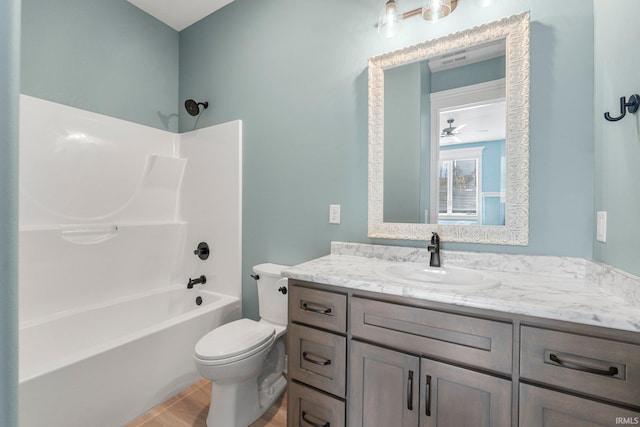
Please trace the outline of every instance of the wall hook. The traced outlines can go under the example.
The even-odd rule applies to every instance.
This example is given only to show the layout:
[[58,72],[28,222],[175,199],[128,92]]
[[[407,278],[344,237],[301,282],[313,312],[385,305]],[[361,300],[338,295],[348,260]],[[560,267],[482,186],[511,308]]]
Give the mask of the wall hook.
[[620,116],[616,117],[611,117],[609,112],[604,113],[605,119],[613,122],[618,121],[625,117],[627,111],[631,113],[636,113],[636,112],[640,106],[640,95],[634,94],[629,97],[629,101],[627,102],[625,97],[620,97]]

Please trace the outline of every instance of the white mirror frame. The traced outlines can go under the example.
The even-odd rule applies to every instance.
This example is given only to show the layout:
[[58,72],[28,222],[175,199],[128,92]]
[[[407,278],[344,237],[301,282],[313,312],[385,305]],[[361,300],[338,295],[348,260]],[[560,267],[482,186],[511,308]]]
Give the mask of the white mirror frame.
[[[430,240],[433,232],[438,232],[443,241],[511,245],[527,245],[529,229],[529,99],[530,47],[529,12],[514,16],[370,58],[368,66],[369,99],[368,104],[369,163],[368,184],[368,237],[375,238],[419,240]],[[410,223],[387,223],[383,222],[384,166],[384,70],[419,61],[454,50],[494,41],[506,38],[506,209],[504,226],[426,224]]]

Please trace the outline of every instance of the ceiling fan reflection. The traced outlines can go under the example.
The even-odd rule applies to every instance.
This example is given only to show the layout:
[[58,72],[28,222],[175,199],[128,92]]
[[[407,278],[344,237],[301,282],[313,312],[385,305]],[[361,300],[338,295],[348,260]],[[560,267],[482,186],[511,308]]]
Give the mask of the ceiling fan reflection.
[[[441,138],[450,137],[454,137],[462,133],[462,129],[468,125],[465,123],[455,127],[453,124],[455,119],[451,118],[447,119],[448,127],[442,129],[441,134]],[[487,132],[489,129],[482,129],[478,130],[467,130],[463,133],[482,132]]]

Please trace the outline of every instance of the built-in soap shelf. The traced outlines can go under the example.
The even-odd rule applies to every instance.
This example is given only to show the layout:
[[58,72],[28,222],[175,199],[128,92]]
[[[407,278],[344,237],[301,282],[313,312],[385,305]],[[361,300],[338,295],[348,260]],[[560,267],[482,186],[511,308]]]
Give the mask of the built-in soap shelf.
[[118,226],[114,224],[108,225],[99,225],[63,226],[61,227],[60,234],[62,238],[70,242],[80,244],[93,244],[105,241],[115,237],[118,232]]
[[88,224],[56,225],[30,226],[19,226],[20,233],[53,233],[58,234],[63,239],[71,243],[80,244],[96,244],[105,242],[114,238],[120,233],[142,228],[147,227],[163,228],[182,227],[186,227],[188,222],[180,221],[175,221],[171,222],[159,222],[108,224]]

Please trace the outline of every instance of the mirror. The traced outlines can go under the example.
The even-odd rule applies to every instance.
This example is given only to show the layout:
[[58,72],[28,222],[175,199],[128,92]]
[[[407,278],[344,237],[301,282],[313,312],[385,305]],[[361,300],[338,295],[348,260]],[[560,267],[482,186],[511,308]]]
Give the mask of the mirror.
[[369,66],[369,237],[400,239],[429,240],[436,230],[444,241],[523,245],[528,244],[528,133],[529,89],[529,14],[525,13],[371,58]]

